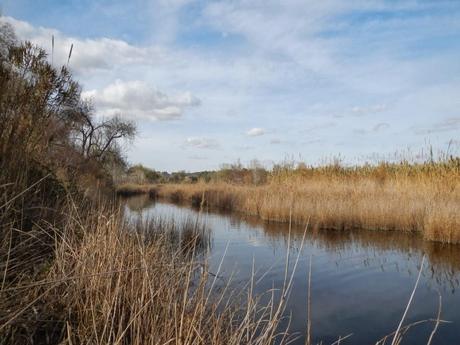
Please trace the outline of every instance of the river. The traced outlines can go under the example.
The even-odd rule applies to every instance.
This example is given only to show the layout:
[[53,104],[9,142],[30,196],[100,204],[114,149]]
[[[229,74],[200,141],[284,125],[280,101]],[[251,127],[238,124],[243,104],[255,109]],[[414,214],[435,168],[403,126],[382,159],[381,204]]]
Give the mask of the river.
[[[313,343],[331,344],[340,336],[353,335],[339,344],[373,344],[382,337],[396,330],[416,281],[424,254],[426,258],[419,284],[404,324],[437,317],[440,294],[442,298],[442,319],[451,322],[441,324],[431,344],[460,344],[460,246],[428,242],[415,235],[396,232],[350,231],[315,231],[308,229],[297,268],[293,276],[292,291],[285,310],[292,315],[290,332],[296,332],[300,335],[295,344],[304,344],[306,328],[309,261],[312,257],[311,284],[311,324]],[[232,286],[237,288],[248,282],[252,273],[253,260],[259,280],[254,293],[262,293],[274,287],[279,289],[283,285],[287,249],[291,251],[291,268],[299,250],[305,227],[292,227],[289,238],[289,224],[268,223],[254,217],[212,212],[199,212],[190,208],[152,200],[145,195],[128,198],[125,204],[128,217],[158,217],[179,220],[200,218],[211,231],[211,248],[208,257],[211,272],[215,272],[221,260],[223,264],[218,274],[224,280],[231,278]],[[403,344],[425,344],[435,324],[428,322],[412,327],[404,338]]]

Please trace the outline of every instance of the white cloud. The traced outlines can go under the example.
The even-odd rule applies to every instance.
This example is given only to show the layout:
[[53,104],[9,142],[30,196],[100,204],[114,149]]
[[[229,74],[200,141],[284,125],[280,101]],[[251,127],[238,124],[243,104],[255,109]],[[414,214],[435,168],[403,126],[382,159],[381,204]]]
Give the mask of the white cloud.
[[388,108],[388,106],[384,104],[375,104],[377,105],[367,106],[356,106],[351,109],[351,111],[354,115],[359,116],[374,114],[386,111]]
[[190,147],[201,149],[217,149],[221,146],[220,145],[217,140],[209,138],[199,137],[191,137],[187,138],[183,146]]
[[154,40],[165,44],[173,42],[180,27],[180,23],[179,18],[181,9],[190,4],[194,0],[159,0],[157,1],[153,1],[147,2],[147,6],[146,10],[148,11],[151,18],[151,26],[153,27],[155,34]]
[[251,129],[246,132],[247,135],[252,137],[261,136],[265,134],[266,133],[265,129],[256,127]]
[[327,41],[313,36],[324,29],[328,19],[350,7],[346,2],[334,1],[288,1],[259,0],[253,1],[237,0],[232,2],[222,1],[213,2],[207,6],[205,14],[210,22],[222,31],[244,36],[250,43],[265,52],[281,53],[285,57],[311,71],[330,71],[334,70],[334,64],[328,53]]
[[428,127],[419,127],[421,126],[414,127],[414,132],[417,134],[421,135],[425,135],[433,133],[447,132],[456,131],[460,130],[460,117],[449,117],[451,118],[446,118],[438,122],[432,124]]
[[173,96],[169,96],[151,87],[147,83],[140,81],[131,81],[125,82],[118,80],[101,90],[92,90],[83,92],[82,96],[93,100],[97,109],[102,115],[111,116],[117,114],[127,117],[138,119],[163,120],[169,120],[181,117],[185,108],[199,105],[200,101],[189,92],[178,94]]
[[[186,109],[200,105],[200,100],[188,91],[170,95],[151,87],[149,83],[139,80],[130,81],[112,80],[106,76],[110,74],[121,74],[132,66],[137,66],[148,70],[148,66],[156,63],[161,64],[166,60],[170,61],[176,59],[166,58],[165,50],[155,46],[139,48],[129,44],[124,41],[106,38],[88,39],[80,39],[66,36],[57,30],[40,27],[35,27],[26,22],[3,16],[2,20],[12,25],[18,37],[24,40],[28,40],[46,49],[55,66],[66,64],[70,48],[73,43],[72,54],[69,65],[74,74],[83,82],[94,79],[94,83],[98,87],[84,91],[81,96],[92,98],[95,104],[98,114],[109,116],[116,114],[136,119],[149,120],[168,120],[180,118]],[[55,45],[54,54],[51,54],[51,40],[53,35],[55,39]]]
[[[244,86],[247,82],[250,74],[252,83],[265,83],[273,80],[274,74],[285,75],[289,66],[284,66],[283,70],[278,66],[263,61],[257,56],[230,57],[222,52],[216,55],[208,55],[204,52],[178,48],[170,49],[168,45],[160,44],[154,44],[142,46],[136,46],[121,40],[103,37],[91,39],[83,39],[67,36],[58,30],[34,26],[24,21],[4,16],[1,20],[10,23],[21,40],[28,40],[44,48],[49,53],[51,61],[51,39],[55,36],[54,63],[55,67],[66,64],[70,48],[73,43],[73,50],[69,66],[73,73],[77,75],[81,81],[90,82],[100,85],[102,80],[112,82],[114,76],[137,80],[154,78],[161,81],[161,84],[178,89],[184,84],[194,84],[198,89],[206,88],[207,94],[216,94],[220,102],[225,101],[234,104],[242,99]],[[179,7],[185,5],[188,0],[174,0]],[[230,69],[227,64],[232,64]],[[167,6],[166,0],[163,5]]]
[[[89,39],[80,39],[63,35],[60,31],[48,28],[40,27],[35,27],[26,22],[9,17],[3,17],[2,20],[12,25],[18,37],[23,40],[28,40],[47,50],[56,67],[67,63],[68,58],[71,45],[73,45],[72,56],[71,55],[69,66],[76,74],[85,74],[94,73],[95,71],[108,70],[115,68],[121,64],[133,64],[154,58],[156,54],[154,49],[147,50],[133,46],[121,40],[107,38]],[[52,55],[52,39],[53,35],[55,40],[54,53]]]
[[[152,144],[142,143],[143,149],[133,154],[138,160],[180,169],[189,164],[198,169],[206,164],[218,166],[227,156],[236,158],[234,140],[240,135],[239,147],[247,147],[254,139],[246,127],[247,121],[277,130],[283,146],[258,147],[242,153],[240,158],[250,160],[256,154],[282,161],[286,153],[282,149],[289,147],[291,153],[300,153],[313,159],[339,151],[351,156],[374,150],[394,150],[423,141],[415,133],[449,138],[456,134],[456,119],[440,123],[440,118],[451,119],[458,117],[458,48],[447,41],[460,27],[457,14],[446,13],[445,7],[432,2],[425,4],[410,0],[395,4],[382,1],[300,0],[223,0],[196,2],[192,0],[160,0],[149,2],[138,16],[151,25],[151,32],[133,42],[104,37],[85,38],[84,27],[79,37],[71,37],[57,30],[35,26],[9,17],[20,38],[31,40],[50,51],[52,34],[56,42],[54,60],[55,66],[66,62],[70,44],[74,44],[70,67],[88,95],[95,97],[96,109],[107,115],[119,111],[128,116],[144,119],[183,119],[179,122],[142,125],[143,135],[163,138]],[[194,149],[215,147],[218,139],[222,151],[208,151],[209,160],[195,164],[186,161],[192,152],[180,148]],[[351,135],[357,126],[366,129],[368,133],[379,130],[384,133],[367,145],[362,144],[368,138]],[[206,136],[203,127],[211,134],[215,141],[202,137],[185,139],[190,132]],[[198,119],[193,108],[197,105],[193,95],[198,95],[203,102]],[[393,137],[380,123],[391,123],[392,132],[402,134]],[[303,140],[310,140],[310,145],[293,145]],[[391,14],[376,17],[374,12]],[[163,153],[156,155],[148,154],[153,150]],[[108,29],[111,22],[106,19],[105,25]],[[171,156],[178,157],[172,163]],[[109,29],[106,34],[115,34]]]
[[356,135],[360,135],[360,136],[378,133],[378,132],[382,132],[391,127],[390,126],[388,123],[382,122],[380,123],[378,123],[370,128],[362,128],[354,129],[353,132]]

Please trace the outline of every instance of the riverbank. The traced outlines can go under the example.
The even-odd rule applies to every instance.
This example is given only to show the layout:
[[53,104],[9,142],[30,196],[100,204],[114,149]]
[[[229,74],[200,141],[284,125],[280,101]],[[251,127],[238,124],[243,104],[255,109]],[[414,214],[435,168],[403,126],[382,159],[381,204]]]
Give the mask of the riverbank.
[[[212,290],[216,279],[206,271],[206,262],[199,258],[199,253],[207,248],[209,237],[207,230],[197,223],[179,223],[161,220],[127,223],[118,210],[95,207],[91,214],[82,215],[69,208],[65,228],[36,229],[33,236],[43,238],[46,234],[55,236],[47,253],[43,253],[47,258],[27,254],[36,252],[34,247],[38,244],[31,240],[9,254],[13,260],[8,268],[2,265],[5,274],[0,291],[0,344],[31,344],[35,343],[60,344],[81,344],[97,338],[99,344],[147,344],[154,338],[156,343],[207,344],[239,344],[242,338],[248,336],[252,339],[247,344],[272,344],[277,335],[282,306],[278,315],[272,315],[251,296],[236,293],[229,290],[219,292]],[[241,319],[240,315],[248,315],[248,319]],[[274,301],[269,306],[277,309]],[[252,319],[260,320],[255,324]]]
[[[415,175],[374,176],[370,174],[366,176],[339,176],[330,174],[307,176],[294,176],[281,180],[273,180],[266,184],[258,186],[250,185],[241,185],[224,182],[184,184],[146,185],[136,189],[140,193],[152,193],[176,203],[184,203],[196,207],[207,207],[259,216],[262,220],[281,222],[287,222],[291,220],[295,223],[303,224],[308,221],[313,227],[321,229],[363,229],[400,231],[417,233],[427,240],[449,243],[460,243],[460,185],[457,171],[448,171],[444,174],[426,173]],[[129,186],[124,186],[124,191],[128,190]]]
[[114,198],[113,180],[116,172],[126,166],[120,147],[124,141],[132,139],[136,131],[134,124],[121,118],[97,119],[91,104],[81,97],[81,89],[65,65],[58,69],[51,65],[44,50],[27,42],[18,42],[11,27],[0,23],[0,320],[0,344],[130,344],[229,344],[259,344],[286,343],[289,337],[284,338],[278,326],[284,312],[283,301],[278,303],[272,299],[261,306],[251,293],[216,290],[215,277],[210,275],[201,253],[208,247],[209,233],[197,222],[180,223],[162,219],[132,223],[128,222]]

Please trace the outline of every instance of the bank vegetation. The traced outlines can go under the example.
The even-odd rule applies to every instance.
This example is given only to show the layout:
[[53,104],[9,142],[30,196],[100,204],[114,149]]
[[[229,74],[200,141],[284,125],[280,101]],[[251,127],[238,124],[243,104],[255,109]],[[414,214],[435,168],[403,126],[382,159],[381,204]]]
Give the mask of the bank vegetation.
[[159,219],[134,223],[126,220],[114,196],[113,176],[127,168],[122,149],[134,136],[136,132],[134,124],[118,116],[105,119],[98,116],[91,103],[81,97],[81,86],[73,79],[68,65],[72,62],[70,50],[68,64],[61,67],[53,66],[44,50],[30,43],[18,41],[11,27],[0,23],[0,344],[263,344],[271,344],[277,339],[282,343],[289,339],[279,328],[284,304],[271,298],[261,306],[252,294],[236,295],[223,287],[216,291],[216,278],[209,273],[202,254],[209,241],[209,235],[198,222],[179,224]]
[[173,202],[184,203],[197,207],[205,207],[227,211],[233,211],[258,216],[266,221],[305,223],[308,219],[313,227],[320,229],[337,229],[341,230],[356,229],[385,230],[412,232],[430,240],[451,243],[460,243],[460,159],[450,155],[443,155],[438,158],[416,163],[404,160],[393,163],[384,162],[357,166],[345,166],[338,163],[312,167],[304,164],[287,164],[277,165],[269,170],[259,167],[245,168],[240,165],[225,168],[214,173],[209,181],[158,184],[149,185],[123,184],[118,187],[122,194],[129,194],[129,190],[137,193],[148,192],[153,196],[160,196]]

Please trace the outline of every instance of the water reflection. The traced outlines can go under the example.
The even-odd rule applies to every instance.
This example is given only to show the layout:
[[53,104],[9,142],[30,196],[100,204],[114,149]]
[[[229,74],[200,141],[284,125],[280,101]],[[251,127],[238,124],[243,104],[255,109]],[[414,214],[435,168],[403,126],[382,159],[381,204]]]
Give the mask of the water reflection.
[[149,195],[145,194],[140,194],[142,195],[138,195],[126,198],[122,198],[124,203],[130,211],[132,213],[138,213],[136,214],[142,213],[143,210],[148,210],[149,208],[154,206],[156,201],[155,199],[149,197]]
[[[314,231],[309,229],[306,235],[306,241],[294,279],[293,289],[287,308],[292,314],[291,330],[304,335],[306,322],[307,276],[309,256],[313,255],[312,304],[312,327],[315,342],[322,340],[324,344],[332,343],[338,337],[353,333],[351,337],[340,344],[371,344],[395,329],[403,312],[417,275],[422,256],[426,254],[427,262],[423,269],[421,282],[406,322],[429,319],[436,315],[439,292],[443,298],[443,318],[454,323],[441,326],[432,344],[458,343],[460,339],[460,296],[458,292],[460,280],[460,247],[424,241],[416,235],[393,232],[376,232],[359,230],[347,231]],[[245,285],[252,273],[253,259],[258,270],[256,279],[262,277],[255,291],[261,293],[283,284],[285,259],[290,238],[290,251],[297,254],[304,231],[304,227],[292,227],[290,233],[288,224],[263,222],[256,217],[206,212],[199,213],[191,209],[163,203],[156,203],[147,196],[137,196],[126,201],[127,214],[137,217],[171,217],[183,219],[200,217],[212,231],[213,248],[209,258],[211,270],[216,270],[224,252],[227,248],[224,264],[219,276],[232,277],[234,286]],[[432,329],[432,324],[423,324],[410,331],[403,344],[425,343]],[[305,341],[301,336],[297,342],[301,344]]]

